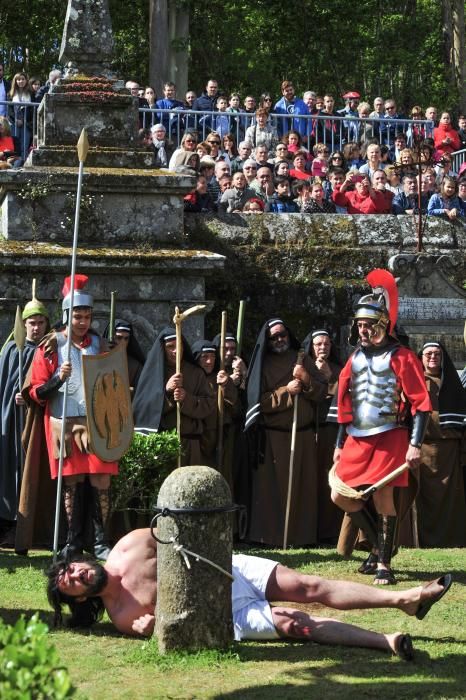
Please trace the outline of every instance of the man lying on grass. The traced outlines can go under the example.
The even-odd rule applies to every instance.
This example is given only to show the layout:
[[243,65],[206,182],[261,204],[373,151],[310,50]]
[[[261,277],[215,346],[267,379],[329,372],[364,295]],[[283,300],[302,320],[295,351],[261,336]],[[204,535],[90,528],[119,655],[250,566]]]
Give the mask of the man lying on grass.
[[[397,608],[408,615],[423,619],[430,609],[447,591],[452,583],[449,574],[421,586],[395,592],[349,581],[329,580],[316,576],[302,574],[268,559],[243,555],[234,555],[232,571],[234,576],[232,588],[233,618],[236,639],[272,640],[278,638],[309,640],[319,643],[376,648],[390,651],[405,660],[413,659],[413,648],[410,635],[399,632],[385,634],[369,631],[334,619],[317,617],[304,611],[278,605],[270,606],[269,602],[289,601],[307,604],[318,603],[339,610],[370,608]],[[47,592],[49,601],[56,613],[56,624],[61,623],[62,604],[68,604],[72,614],[69,624],[73,627],[89,627],[100,619],[105,609],[117,629],[124,634],[149,636],[153,633],[155,620],[154,614],[157,595],[156,570],[156,542],[149,529],[139,529],[128,534],[119,541],[111,552],[104,566],[79,554],[75,561],[55,563],[47,572],[48,580]]]

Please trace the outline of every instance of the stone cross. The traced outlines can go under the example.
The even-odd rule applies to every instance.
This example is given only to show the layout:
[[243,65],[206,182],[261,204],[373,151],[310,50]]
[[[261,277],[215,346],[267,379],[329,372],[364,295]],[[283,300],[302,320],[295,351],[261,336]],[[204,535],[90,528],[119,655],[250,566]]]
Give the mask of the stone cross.
[[[158,640],[159,652],[164,653],[173,650],[193,650],[203,648],[225,648],[233,641],[231,589],[232,581],[227,575],[205,562],[188,556],[191,568],[187,568],[183,555],[170,544],[157,544],[157,592],[155,633]],[[197,513],[193,512],[157,518],[157,535],[160,540],[169,541],[172,536],[177,536],[176,543],[210,560],[231,574],[232,556],[232,516],[230,512],[208,513]],[[163,483],[158,496],[157,504],[159,508],[206,509],[231,505],[231,493],[227,483],[217,470],[204,466],[191,466],[175,469]]]
[[108,4],[108,0],[68,0],[68,4],[59,58],[60,63],[65,64],[67,76],[78,73],[90,76],[114,77],[111,67],[114,46],[112,26]]

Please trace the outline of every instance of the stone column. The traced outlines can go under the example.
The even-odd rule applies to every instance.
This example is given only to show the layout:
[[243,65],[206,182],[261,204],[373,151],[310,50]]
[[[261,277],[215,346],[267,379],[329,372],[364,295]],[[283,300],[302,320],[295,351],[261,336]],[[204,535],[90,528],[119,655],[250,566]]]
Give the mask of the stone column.
[[[187,568],[183,556],[175,550],[172,544],[158,544],[156,623],[155,631],[161,653],[179,649],[226,648],[233,639],[231,592],[231,579],[217,569],[203,561],[189,557],[191,568]],[[158,517],[157,537],[166,542],[177,535],[177,543],[198,554],[209,559],[231,574],[232,552],[232,513],[216,513],[185,513],[173,516]],[[216,470],[205,466],[191,466],[177,469],[165,480],[159,492],[157,504],[158,508],[180,508],[207,509],[231,505],[231,494],[227,482]]]

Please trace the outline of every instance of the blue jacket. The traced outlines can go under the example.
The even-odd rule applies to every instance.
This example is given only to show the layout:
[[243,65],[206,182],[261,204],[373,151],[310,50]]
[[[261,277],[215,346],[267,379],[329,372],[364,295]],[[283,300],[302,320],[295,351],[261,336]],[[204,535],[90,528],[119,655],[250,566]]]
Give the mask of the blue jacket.
[[[169,137],[177,132],[178,116],[165,113],[158,113],[157,117],[160,123],[162,123],[166,130]],[[175,99],[169,99],[163,98],[155,102],[155,108],[161,109],[180,110],[184,110],[184,103]],[[180,131],[182,132],[183,128],[180,116]]]
[[[296,98],[291,102],[288,102],[283,96],[275,105],[273,111],[276,114],[291,115],[310,115],[307,106],[302,99]],[[305,136],[307,132],[307,120],[294,117],[289,118],[291,119],[278,119],[277,130],[280,137],[292,130],[296,130],[303,136]]]
[[439,194],[434,193],[429,200],[427,213],[431,216],[440,216],[444,214],[444,210],[446,209],[450,210],[456,208],[459,216],[464,217],[465,215],[465,206],[459,198],[458,196],[453,197],[447,201]]

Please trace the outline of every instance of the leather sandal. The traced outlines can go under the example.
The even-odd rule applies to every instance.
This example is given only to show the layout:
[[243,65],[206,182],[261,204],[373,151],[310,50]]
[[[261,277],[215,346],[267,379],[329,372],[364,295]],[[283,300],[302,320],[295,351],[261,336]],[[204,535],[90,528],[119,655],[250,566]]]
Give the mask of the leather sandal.
[[[374,585],[395,585],[397,582],[394,573],[392,569],[377,569],[374,578]],[[384,582],[379,584],[376,582]]]
[[396,640],[395,647],[395,654],[400,658],[405,661],[412,661],[414,658],[414,650],[411,636],[408,634],[403,634]]
[[[447,592],[451,586],[452,582],[452,578],[451,574],[445,574],[445,575],[435,580],[428,582],[422,586],[419,605],[415,615],[418,620],[422,620],[430,610],[432,606],[442,598]],[[437,584],[443,587],[441,590],[432,596],[430,591],[432,584]]]
[[371,575],[375,573],[377,569],[378,559],[378,555],[372,552],[371,552],[358,568],[357,571],[362,574],[367,575]]

